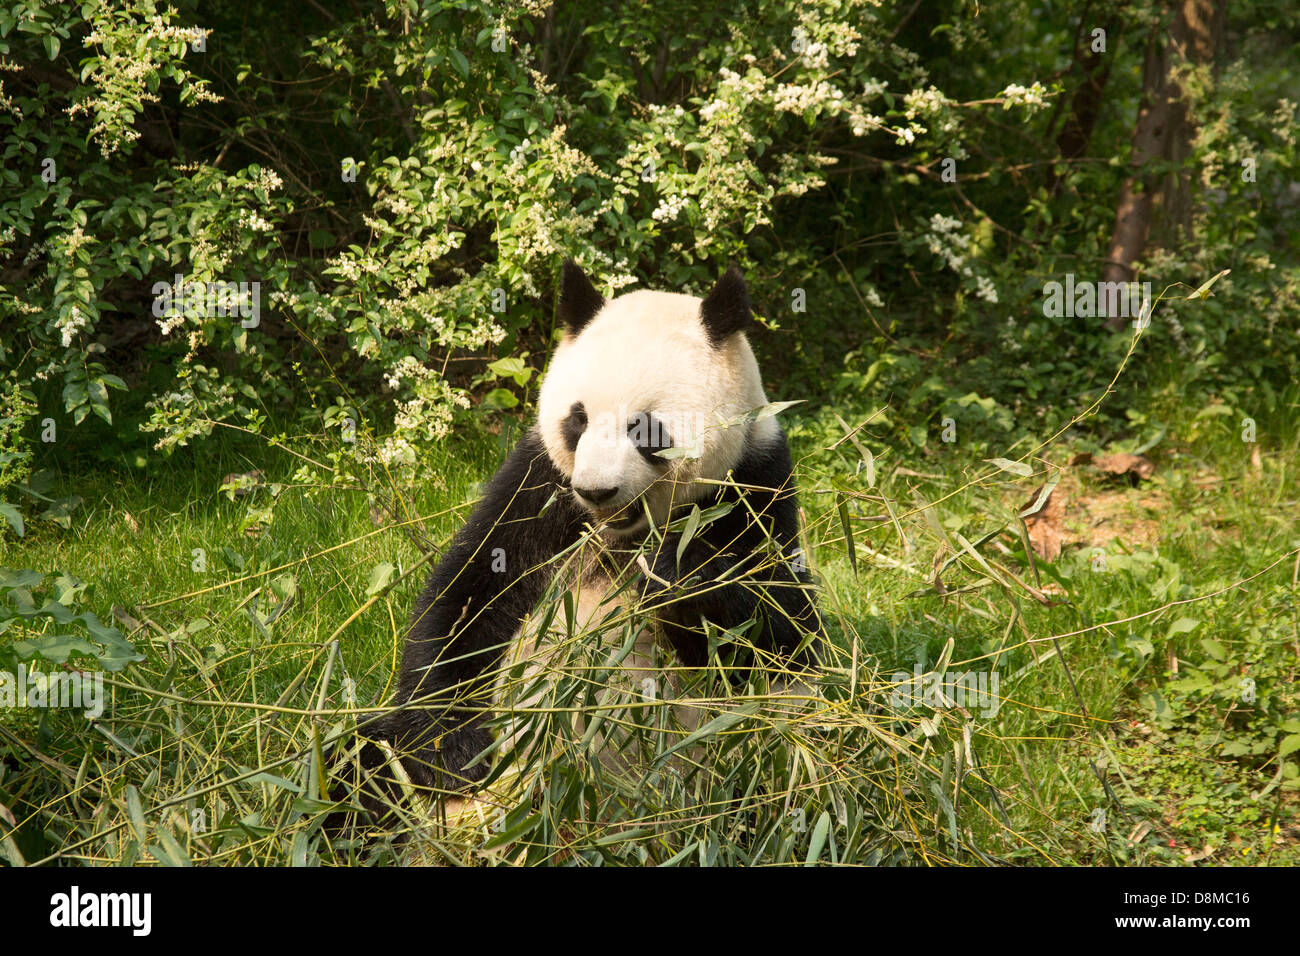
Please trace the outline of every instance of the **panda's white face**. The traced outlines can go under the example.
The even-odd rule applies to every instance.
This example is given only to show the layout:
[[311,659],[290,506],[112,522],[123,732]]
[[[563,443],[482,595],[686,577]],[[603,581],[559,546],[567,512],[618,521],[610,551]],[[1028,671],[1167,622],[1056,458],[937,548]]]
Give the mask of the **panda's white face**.
[[[766,403],[757,364],[743,332],[734,332],[715,345],[701,319],[701,299],[672,293],[637,291],[602,304],[581,330],[570,330],[554,354],[539,395],[539,426],[550,458],[571,483],[573,496],[612,537],[630,538],[643,534],[651,521],[660,526],[675,506],[702,498],[717,489],[699,479],[721,479],[739,462],[749,442],[763,442],[777,427],[773,420],[728,426],[722,424]],[[656,453],[668,448],[680,449],[666,458]]]

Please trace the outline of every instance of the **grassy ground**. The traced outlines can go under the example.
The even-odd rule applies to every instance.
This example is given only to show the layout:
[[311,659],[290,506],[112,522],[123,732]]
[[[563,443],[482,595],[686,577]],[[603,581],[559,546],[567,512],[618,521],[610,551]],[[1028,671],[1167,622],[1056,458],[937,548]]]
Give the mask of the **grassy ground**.
[[[1257,443],[1242,442],[1235,421],[1178,407],[1175,394],[1160,417],[1175,424],[1147,453],[1156,467],[1148,479],[1110,476],[1083,461],[1067,468],[1076,448],[1062,442],[1029,459],[1031,475],[1002,470],[953,442],[903,458],[866,428],[835,447],[793,419],[811,568],[819,576],[830,638],[816,700],[797,713],[772,709],[761,686],[716,701],[696,773],[653,772],[633,788],[607,787],[566,719],[584,703],[577,684],[557,680],[531,756],[543,781],[480,805],[476,816],[412,827],[431,858],[453,862],[1018,862],[1038,864],[1300,863],[1296,805],[1297,684],[1300,458],[1294,414],[1262,424]],[[272,446],[231,434],[164,470],[98,469],[75,463],[54,474],[50,494],[83,497],[67,528],[32,519],[25,538],[0,543],[0,567],[40,571],[43,582],[0,581],[8,642],[56,631],[57,619],[21,617],[11,609],[49,595],[114,622],[146,658],[107,677],[112,698],[99,721],[48,709],[0,710],[0,854],[12,861],[306,863],[389,858],[390,844],[351,846],[322,832],[329,774],[338,772],[348,724],[363,707],[388,699],[405,621],[424,574],[420,539],[445,545],[506,439],[465,439],[438,449],[426,479],[389,508],[352,482],[324,488],[292,480],[311,442]],[[1018,513],[1047,480],[1060,480],[1038,534],[1059,540],[1059,557],[1028,559]],[[983,674],[985,697],[911,701],[907,680],[937,674]],[[222,493],[224,475],[261,469],[263,481],[245,494]],[[644,742],[653,756],[682,741],[661,719]]]

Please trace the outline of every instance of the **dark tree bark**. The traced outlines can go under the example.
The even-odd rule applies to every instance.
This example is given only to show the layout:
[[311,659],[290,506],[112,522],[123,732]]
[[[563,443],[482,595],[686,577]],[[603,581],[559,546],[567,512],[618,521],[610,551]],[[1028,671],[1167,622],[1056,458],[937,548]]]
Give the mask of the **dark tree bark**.
[[[1143,95],[1140,102],[1131,145],[1131,173],[1122,183],[1110,245],[1102,276],[1104,282],[1128,282],[1134,280],[1133,264],[1145,251],[1157,213],[1162,206],[1171,208],[1173,228],[1190,231],[1190,173],[1179,169],[1162,183],[1157,167],[1162,159],[1180,163],[1188,157],[1195,129],[1188,116],[1177,71],[1185,64],[1194,66],[1212,63],[1222,29],[1226,0],[1178,0],[1170,6],[1171,19],[1158,22],[1150,34],[1144,59]],[[1106,327],[1114,331],[1122,327],[1126,318],[1113,315],[1106,320]]]
[[[1092,23],[1086,10],[1075,37],[1071,75],[1078,78],[1078,83],[1070,99],[1069,108],[1056,141],[1060,157],[1067,162],[1083,156],[1087,149],[1099,113],[1103,95],[1118,49],[1122,23],[1116,11],[1109,11],[1096,23]],[[1103,28],[1108,41],[1105,53],[1093,49],[1092,39],[1093,27]],[[1048,169],[1047,187],[1054,193],[1059,189],[1060,181],[1053,167]]]
[[[1176,87],[1167,155],[1174,165],[1163,191],[1165,196],[1164,221],[1172,236],[1191,239],[1194,206],[1192,187],[1193,170],[1185,168],[1197,130],[1189,114],[1181,78],[1176,76],[1170,82]],[[1180,16],[1175,19],[1171,41],[1177,62],[1201,66],[1213,63],[1222,35],[1226,9],[1226,1],[1201,0],[1197,3],[1183,2]]]

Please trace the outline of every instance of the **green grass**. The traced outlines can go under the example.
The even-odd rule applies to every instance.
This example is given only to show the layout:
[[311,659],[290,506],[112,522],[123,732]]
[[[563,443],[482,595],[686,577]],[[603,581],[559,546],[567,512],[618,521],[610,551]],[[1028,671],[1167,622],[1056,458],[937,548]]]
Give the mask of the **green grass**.
[[[25,539],[4,538],[0,566],[38,570],[53,594],[58,570],[88,585],[68,600],[108,621],[112,614],[146,659],[108,677],[113,697],[99,722],[58,710],[0,711],[0,853],[12,862],[303,863],[410,858],[461,863],[793,863],[818,862],[1099,864],[1300,863],[1296,834],[1296,754],[1281,758],[1297,722],[1297,446],[1293,396],[1286,415],[1260,424],[1258,469],[1226,417],[1164,405],[1165,438],[1149,451],[1158,472],[1139,487],[1111,483],[1080,466],[1064,476],[1066,547],[1056,562],[1027,561],[1016,515],[1035,488],[1070,457],[1065,446],[1047,449],[1026,478],[998,470],[955,443],[900,457],[867,426],[857,438],[878,457],[873,485],[852,442],[831,443],[794,428],[808,543],[830,635],[815,698],[793,708],[756,684],[726,696],[697,684],[717,722],[681,770],[659,760],[684,737],[663,710],[625,699],[605,714],[606,726],[622,726],[651,769],[633,782],[611,780],[580,737],[578,713],[593,713],[590,681],[622,634],[573,641],[534,715],[534,735],[517,751],[525,782],[499,786],[468,815],[435,806],[432,823],[407,809],[413,844],[352,844],[323,832],[329,776],[348,773],[341,743],[358,711],[388,699],[407,616],[426,571],[411,528],[444,545],[500,455],[500,441],[473,437],[432,450],[426,478],[383,514],[354,482],[325,488],[292,484],[299,454],[319,454],[310,441],[271,447],[245,437],[222,437],[174,466],[141,472],[65,461],[50,494],[82,496],[68,529],[31,519]],[[998,711],[899,702],[895,672],[998,672]],[[235,500],[219,492],[224,475],[258,467],[269,484]],[[9,616],[5,642],[51,633],[52,625]],[[1095,570],[1089,540],[1106,539],[1104,570]]]

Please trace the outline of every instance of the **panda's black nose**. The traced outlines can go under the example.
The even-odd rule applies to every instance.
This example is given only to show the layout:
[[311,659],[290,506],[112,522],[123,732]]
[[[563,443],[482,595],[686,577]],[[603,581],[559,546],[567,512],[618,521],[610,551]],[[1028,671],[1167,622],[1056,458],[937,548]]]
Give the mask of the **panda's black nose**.
[[618,487],[608,488],[598,488],[590,489],[574,486],[574,491],[583,498],[594,504],[600,504],[612,498],[618,491]]

